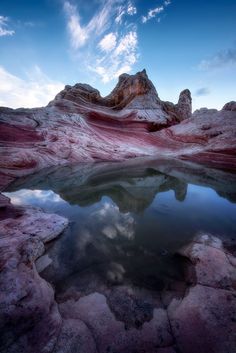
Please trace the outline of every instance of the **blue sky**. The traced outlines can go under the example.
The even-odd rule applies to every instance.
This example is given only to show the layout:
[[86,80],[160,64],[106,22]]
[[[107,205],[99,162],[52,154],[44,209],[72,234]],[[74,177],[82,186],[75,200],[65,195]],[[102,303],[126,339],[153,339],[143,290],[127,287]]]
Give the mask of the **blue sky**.
[[179,0],[87,0],[0,0],[0,105],[15,107],[23,106],[28,107],[46,105],[64,85],[79,82],[86,82],[99,89],[102,95],[108,94],[116,83],[119,75],[124,72],[134,73],[145,68],[156,87],[161,99],[176,102],[181,89],[189,88],[192,92],[194,109],[205,107],[220,109],[227,101],[236,100],[236,0],[199,1]]

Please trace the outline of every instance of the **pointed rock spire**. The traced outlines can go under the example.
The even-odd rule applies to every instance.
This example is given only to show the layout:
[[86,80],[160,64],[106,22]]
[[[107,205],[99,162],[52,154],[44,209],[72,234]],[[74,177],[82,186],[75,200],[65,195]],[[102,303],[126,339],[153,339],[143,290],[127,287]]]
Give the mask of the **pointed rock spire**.
[[177,110],[181,120],[183,120],[191,117],[192,115],[192,102],[191,93],[188,89],[184,89],[180,94],[179,98],[178,103],[176,106]]

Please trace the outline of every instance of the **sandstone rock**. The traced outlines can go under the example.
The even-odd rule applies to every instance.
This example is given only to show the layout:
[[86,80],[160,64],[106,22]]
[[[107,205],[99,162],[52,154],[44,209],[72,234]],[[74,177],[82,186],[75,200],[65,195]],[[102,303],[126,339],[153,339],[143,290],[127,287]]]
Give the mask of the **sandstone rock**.
[[236,163],[236,137],[235,139],[236,124],[235,120],[236,112],[223,110],[222,111],[210,110],[204,109],[194,113],[192,118],[185,120],[179,124],[163,130],[158,133],[158,142],[162,140],[162,145],[168,145],[174,150],[179,149],[180,159],[185,159],[215,167],[222,168],[235,169]]
[[192,113],[192,100],[190,91],[187,89],[180,93],[178,104],[176,106],[177,111],[179,115],[181,121],[187,119],[191,117]]
[[99,352],[115,351],[120,353],[131,352],[144,352],[148,353],[162,347],[170,346],[174,343],[170,333],[170,329],[168,319],[166,313],[163,309],[154,309],[153,318],[151,321],[144,323],[140,329],[125,329],[123,322],[116,320],[108,305],[104,296],[98,293],[94,293],[82,298],[78,302],[71,300],[60,305],[60,310],[64,318],[71,317],[82,320],[90,328],[94,338],[97,343],[97,348]]
[[21,213],[17,215],[12,211],[4,220],[0,221],[0,328],[1,332],[0,345],[1,352],[15,353],[21,352],[34,353],[51,352],[56,342],[59,333],[62,320],[58,310],[57,305],[54,300],[54,293],[51,286],[39,276],[35,268],[34,261],[44,253],[44,243],[58,236],[67,225],[67,221],[61,216],[45,214],[38,209],[30,208],[26,210],[21,208]]
[[[77,84],[73,87],[66,86],[47,107],[34,109],[16,109],[0,108],[0,174],[10,177],[26,175],[48,166],[86,161],[107,160],[122,160],[134,157],[147,156],[172,157],[184,158],[218,167],[235,168],[235,126],[236,122],[234,109],[228,108],[219,112],[215,110],[200,110],[191,117],[191,96],[188,90],[181,92],[178,104],[161,101],[145,70],[134,75],[122,74],[117,85],[110,95],[103,98],[97,90],[85,84]],[[235,106],[230,102],[230,107]]]
[[56,353],[97,353],[96,344],[92,335],[90,331],[86,325],[81,321],[77,319],[68,319],[64,320],[62,326],[59,337],[54,348],[53,352]]
[[[92,103],[97,105],[111,108],[116,110],[120,110],[124,108],[130,104],[135,98],[139,96],[143,96],[147,99],[146,103],[146,107],[141,105],[139,107],[140,109],[149,108],[155,108],[159,106],[161,102],[159,98],[155,88],[150,80],[149,80],[145,70],[141,71],[143,72],[139,72],[135,75],[122,74],[119,78],[119,80],[116,86],[112,92],[106,97],[101,97],[100,92],[89,85],[85,84],[77,84],[74,86],[66,86],[64,90],[55,97],[55,101],[58,101],[62,99],[70,100],[78,104],[85,104]],[[54,102],[53,101],[48,104],[53,106]],[[151,107],[147,104],[151,102]]]
[[232,101],[230,102],[225,104],[223,108],[222,109],[222,110],[231,111],[236,111],[236,101]]
[[180,352],[187,353],[207,353],[211,352],[218,353],[223,353],[228,352],[233,353],[235,349],[236,338],[235,334],[236,330],[236,321],[235,323],[236,307],[235,292],[231,292],[223,289],[217,289],[206,286],[196,285],[190,289],[188,294],[182,300],[178,301],[174,300],[169,306],[168,311],[172,329],[175,337],[177,346]]
[[190,259],[194,267],[194,272],[192,271],[187,274],[187,278],[192,279],[192,286],[187,289],[183,298],[179,298],[175,297],[170,303],[167,309],[170,322],[177,349],[183,353],[212,352],[216,353],[233,352],[235,347],[236,339],[235,331],[236,327],[236,302],[235,279],[235,257],[229,254],[223,247],[222,241],[217,237],[207,234],[200,234],[192,242],[180,250],[179,254]]
[[187,246],[183,248],[179,251],[180,254],[187,257],[194,263],[195,267],[196,276],[196,280],[198,284],[210,286],[216,288],[228,289],[232,289],[236,290],[236,273],[235,269],[231,264],[226,253],[223,249],[223,247],[219,248],[215,246],[209,246],[205,244],[198,243],[194,243]]

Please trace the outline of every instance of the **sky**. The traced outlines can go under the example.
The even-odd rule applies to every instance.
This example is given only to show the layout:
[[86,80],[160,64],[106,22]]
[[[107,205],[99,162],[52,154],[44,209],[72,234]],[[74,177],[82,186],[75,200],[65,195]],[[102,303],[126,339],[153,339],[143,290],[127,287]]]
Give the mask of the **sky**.
[[176,103],[181,90],[188,88],[192,91],[193,110],[204,107],[221,109],[226,102],[236,99],[236,0],[197,1],[183,0],[50,0],[0,0],[0,106],[19,107],[33,107],[46,105],[67,84],[73,85],[78,82],[87,83],[100,90],[103,96],[107,95],[116,85],[119,75],[125,73],[133,74],[145,68],[161,99]]

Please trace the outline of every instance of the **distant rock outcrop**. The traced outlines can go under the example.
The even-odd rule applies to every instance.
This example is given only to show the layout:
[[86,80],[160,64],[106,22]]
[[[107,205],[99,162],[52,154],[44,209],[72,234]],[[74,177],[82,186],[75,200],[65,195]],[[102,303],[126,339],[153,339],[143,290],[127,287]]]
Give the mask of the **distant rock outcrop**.
[[236,101],[232,101],[224,105],[224,108],[223,106],[222,110],[231,111],[236,111]]
[[[123,74],[119,77],[117,85],[109,95],[105,97],[101,97],[100,92],[89,85],[80,83],[73,86],[65,86],[65,89],[58,94],[53,101],[49,103],[49,106],[56,105],[61,105],[64,100],[71,101],[77,105],[90,108],[91,114],[96,113],[96,118],[99,119],[99,108],[104,110],[104,113],[120,116],[119,112],[122,112],[122,115],[129,115],[132,111],[132,120],[142,121],[146,121],[149,125],[154,124],[156,128],[153,127],[154,131],[164,127],[169,126],[191,116],[191,96],[190,91],[186,90],[181,93],[179,102],[177,105],[173,105],[170,110],[164,108],[163,103],[160,99],[154,86],[147,76],[146,69],[133,75]],[[187,97],[186,91],[190,95]],[[186,114],[186,109],[189,112]],[[188,103],[188,109],[186,106]]]
[[181,120],[183,120],[191,117],[192,113],[192,103],[191,92],[187,89],[180,93],[178,104],[176,106],[177,111]]

